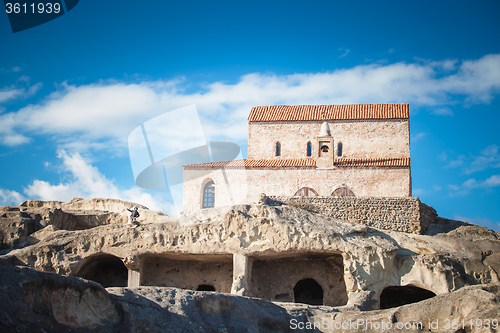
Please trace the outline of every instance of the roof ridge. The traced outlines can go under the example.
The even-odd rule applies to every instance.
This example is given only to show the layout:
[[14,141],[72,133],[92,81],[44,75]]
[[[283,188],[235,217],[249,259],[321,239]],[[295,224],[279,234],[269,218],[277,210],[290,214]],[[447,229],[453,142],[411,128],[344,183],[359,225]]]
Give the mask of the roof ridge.
[[409,119],[409,104],[399,103],[386,103],[384,104],[355,104],[333,105],[283,105],[261,106],[253,107],[248,118],[248,122],[265,122],[288,121],[307,121],[350,120],[373,119]]

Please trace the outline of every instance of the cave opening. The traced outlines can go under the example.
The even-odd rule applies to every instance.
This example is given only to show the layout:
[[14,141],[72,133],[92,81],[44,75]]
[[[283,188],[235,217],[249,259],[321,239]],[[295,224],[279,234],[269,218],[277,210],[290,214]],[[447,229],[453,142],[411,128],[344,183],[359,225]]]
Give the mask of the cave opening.
[[75,276],[79,277],[99,283],[104,287],[127,287],[128,281],[128,270],[119,257],[107,254],[101,254],[88,258]]
[[323,305],[323,289],[313,278],[309,278],[298,281],[294,288],[294,293],[295,303],[301,303],[313,305]]
[[431,298],[437,295],[431,291],[421,288],[413,286],[390,286],[385,288],[382,292],[380,296],[380,308],[385,309],[397,307],[408,304],[419,302],[423,300]]
[[201,284],[197,287],[196,291],[213,291],[215,292],[216,290],[214,286],[213,285]]

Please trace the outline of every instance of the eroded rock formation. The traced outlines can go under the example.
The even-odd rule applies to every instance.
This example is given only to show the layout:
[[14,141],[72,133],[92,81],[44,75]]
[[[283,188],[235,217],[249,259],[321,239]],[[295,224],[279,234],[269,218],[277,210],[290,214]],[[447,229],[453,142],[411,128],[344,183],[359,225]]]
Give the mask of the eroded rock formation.
[[[136,306],[140,303],[155,320],[148,322],[152,330],[161,331],[167,321],[156,317],[165,312],[185,326],[185,331],[239,331],[236,327],[247,327],[249,332],[282,332],[290,330],[290,319],[297,322],[345,321],[361,319],[374,322],[382,319],[386,322],[426,321],[451,319],[464,320],[478,315],[482,319],[500,319],[499,293],[500,249],[499,234],[480,226],[439,218],[427,228],[426,234],[420,235],[377,229],[338,220],[286,205],[277,207],[257,204],[203,210],[192,216],[176,219],[151,212],[151,220],[143,218],[140,226],[131,227],[120,216],[102,225],[82,230],[60,230],[49,219],[39,218],[41,229],[28,235],[38,240],[0,256],[1,264],[28,266],[6,274],[26,274],[31,277],[22,286],[26,306],[36,313],[53,313],[46,321],[67,327],[116,331],[126,322],[144,332],[142,312]],[[47,278],[42,272],[92,279],[109,289],[111,296],[94,284],[83,287],[46,287]],[[43,207],[43,202],[37,209],[47,209],[47,215],[59,210],[67,215],[68,206]],[[88,319],[89,307],[80,303],[94,303],[99,316]],[[194,290],[213,290],[227,294],[201,293]],[[256,297],[261,300],[236,297],[228,294]],[[252,323],[246,322],[249,318],[264,318]],[[418,305],[400,305],[422,300]],[[297,305],[302,302],[324,306]],[[16,213],[28,213],[21,207]],[[5,213],[17,211],[6,207]]]

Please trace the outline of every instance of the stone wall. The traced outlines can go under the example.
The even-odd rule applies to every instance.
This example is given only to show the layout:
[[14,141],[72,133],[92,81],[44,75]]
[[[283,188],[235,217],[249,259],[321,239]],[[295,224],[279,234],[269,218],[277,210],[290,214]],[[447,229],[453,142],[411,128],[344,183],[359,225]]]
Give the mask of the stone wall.
[[[386,119],[384,120],[344,120],[330,121],[329,126],[334,142],[335,156],[337,156],[338,143],[343,143],[343,156],[349,158],[369,158],[410,157],[409,138],[409,119]],[[317,137],[320,131],[322,122],[283,122],[267,123],[249,122],[248,159],[300,158],[307,158],[307,142],[312,142],[312,157],[319,156]],[[275,148],[278,141],[281,145],[281,157],[275,157]]]
[[278,196],[292,196],[303,187],[311,188],[320,196],[329,197],[337,188],[344,187],[352,191],[356,197],[407,197],[411,195],[410,168],[336,168],[331,170],[311,169],[279,168],[271,168],[267,169],[226,169],[223,174],[222,169],[214,170],[184,170],[183,197],[183,214],[188,215],[200,210],[203,196],[203,187],[209,179],[215,182],[215,207],[246,203],[255,203],[259,198],[260,193]]
[[424,233],[429,223],[434,223],[437,218],[437,213],[433,208],[422,203],[418,197],[408,197],[404,198],[388,197],[344,197],[340,198],[336,197],[298,197],[270,196],[262,198],[261,202],[270,205],[279,205],[284,204],[301,208],[337,219],[343,220],[348,222],[361,224],[377,228],[419,234]]

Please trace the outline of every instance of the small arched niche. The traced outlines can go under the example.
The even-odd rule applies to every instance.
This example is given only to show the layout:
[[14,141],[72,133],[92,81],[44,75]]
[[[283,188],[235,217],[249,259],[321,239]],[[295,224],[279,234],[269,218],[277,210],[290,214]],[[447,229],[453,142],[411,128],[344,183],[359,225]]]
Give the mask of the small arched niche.
[[298,281],[294,288],[294,297],[295,303],[300,303],[314,305],[323,305],[323,289],[313,278],[308,278]]
[[419,302],[436,296],[434,292],[421,288],[414,286],[409,285],[407,286],[390,286],[385,288],[382,292],[380,296],[380,308],[385,309],[397,307],[408,304]]
[[79,277],[99,283],[104,287],[127,287],[128,279],[128,270],[120,258],[109,254],[100,254],[87,258],[85,262],[74,276]]

